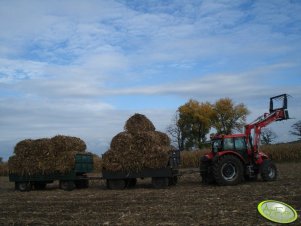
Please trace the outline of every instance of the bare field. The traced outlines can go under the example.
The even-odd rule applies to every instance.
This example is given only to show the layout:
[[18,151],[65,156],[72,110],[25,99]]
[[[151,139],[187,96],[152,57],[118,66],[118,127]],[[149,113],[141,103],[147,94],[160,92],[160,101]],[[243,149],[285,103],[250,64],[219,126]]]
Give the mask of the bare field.
[[246,182],[237,186],[229,187],[210,186],[201,184],[199,173],[186,174],[181,177],[177,186],[156,190],[151,187],[149,179],[139,180],[136,188],[123,190],[107,190],[104,181],[91,181],[90,188],[68,192],[60,190],[56,183],[48,185],[45,191],[18,192],[14,190],[14,184],[9,182],[7,177],[0,177],[0,225],[129,225],[276,225],[262,218],[257,211],[257,206],[260,201],[272,199],[288,203],[297,210],[299,217],[292,225],[300,225],[301,203],[301,163],[283,163],[277,164],[279,171],[279,179],[274,182],[263,182],[259,180],[255,182]]

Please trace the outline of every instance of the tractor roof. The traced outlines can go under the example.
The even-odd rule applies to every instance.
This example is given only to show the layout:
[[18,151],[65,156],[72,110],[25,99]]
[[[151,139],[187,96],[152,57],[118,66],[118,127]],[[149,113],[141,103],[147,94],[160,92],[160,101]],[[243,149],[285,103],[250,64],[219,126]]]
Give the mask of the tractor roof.
[[212,140],[216,139],[231,138],[240,137],[244,137],[247,135],[243,134],[229,134],[231,135],[217,134],[219,135],[215,135],[211,138]]

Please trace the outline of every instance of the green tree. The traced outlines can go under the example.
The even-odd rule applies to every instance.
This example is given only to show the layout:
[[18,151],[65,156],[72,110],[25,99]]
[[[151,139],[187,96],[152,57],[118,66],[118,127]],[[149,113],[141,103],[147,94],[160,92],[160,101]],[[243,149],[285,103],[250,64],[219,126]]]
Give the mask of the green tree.
[[246,117],[249,113],[249,111],[242,102],[236,106],[230,98],[220,98],[213,106],[214,111],[213,122],[213,126],[217,131],[217,133],[222,134],[231,134],[234,130],[240,131],[242,130],[244,126],[246,121]]
[[203,144],[206,140],[206,136],[209,132],[211,125],[211,121],[213,114],[213,110],[212,106],[209,102],[201,103],[195,100],[190,100],[186,103],[178,108],[179,118],[177,124],[180,129],[183,138],[185,148],[193,148],[191,147],[201,148]]

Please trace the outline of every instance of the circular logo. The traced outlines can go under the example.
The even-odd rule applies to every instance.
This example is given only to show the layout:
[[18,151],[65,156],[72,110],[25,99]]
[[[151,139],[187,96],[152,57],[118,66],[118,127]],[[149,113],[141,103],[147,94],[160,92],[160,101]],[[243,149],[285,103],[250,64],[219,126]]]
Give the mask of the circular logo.
[[267,219],[274,222],[281,223],[290,223],[296,220],[298,216],[297,213],[294,208],[289,205],[282,202],[271,200],[267,200],[260,203],[259,204],[257,208],[260,214]]

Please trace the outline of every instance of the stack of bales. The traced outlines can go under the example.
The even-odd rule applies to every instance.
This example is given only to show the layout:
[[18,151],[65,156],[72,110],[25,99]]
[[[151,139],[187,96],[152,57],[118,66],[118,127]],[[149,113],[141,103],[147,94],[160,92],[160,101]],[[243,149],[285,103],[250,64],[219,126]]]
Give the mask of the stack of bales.
[[75,137],[66,136],[58,135],[50,139],[48,138],[37,139],[35,140],[28,139],[21,141],[17,143],[14,149],[14,155],[10,157],[8,162],[10,174],[11,173],[22,175],[46,174],[57,173],[55,172],[64,173],[70,171],[74,167],[75,161],[75,154],[85,152],[86,148],[85,142],[79,138]]
[[103,168],[110,171],[128,171],[137,172],[144,168],[152,168],[154,169],[164,167],[167,165],[171,151],[170,146],[170,138],[164,133],[156,131],[152,122],[143,115],[139,114],[136,114],[128,119],[124,127],[125,131],[118,134],[112,139],[110,148],[103,156]]

